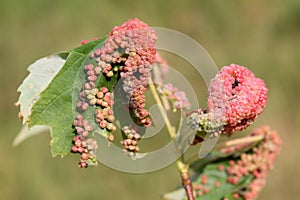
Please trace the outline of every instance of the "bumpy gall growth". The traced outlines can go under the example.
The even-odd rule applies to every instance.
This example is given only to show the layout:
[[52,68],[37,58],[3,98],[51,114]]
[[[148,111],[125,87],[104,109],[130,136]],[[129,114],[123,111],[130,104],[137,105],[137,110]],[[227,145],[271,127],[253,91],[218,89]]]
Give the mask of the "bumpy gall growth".
[[209,90],[209,97],[206,109],[200,109],[189,114],[188,115],[187,123],[193,130],[197,130],[199,134],[195,137],[202,137],[209,133],[212,138],[221,134],[230,134],[238,130],[243,130],[253,123],[256,118],[262,113],[267,101],[267,96],[268,90],[263,80],[255,77],[253,73],[245,67],[234,64],[223,67],[221,70],[211,82]]
[[268,90],[263,80],[255,77],[253,73],[248,69],[242,66],[234,64],[223,67],[221,70],[211,82],[209,90],[209,95],[207,108],[208,112],[219,113],[225,117],[225,125],[222,133],[231,133],[237,130],[242,130],[251,125],[256,118],[262,113],[267,101],[267,94]]
[[138,145],[138,142],[141,138],[141,136],[133,127],[125,126],[122,129],[123,134],[124,132],[125,139],[120,143],[124,146],[123,147],[124,152],[132,158],[134,159],[136,154],[137,153],[141,150],[140,149]]
[[158,92],[160,92],[158,93],[165,96],[172,102],[173,106],[173,109],[174,111],[182,109],[186,109],[185,110],[189,109],[191,105],[186,96],[185,92],[181,91],[180,92],[178,88],[169,83],[160,88]]
[[[114,138],[112,134],[117,128],[113,123],[115,118],[113,114],[112,105],[113,107],[112,93],[106,87],[96,88],[96,81],[101,73],[109,80],[114,76],[122,79],[123,85],[123,90],[127,93],[127,97],[129,101],[129,107],[134,115],[137,119],[137,123],[146,126],[151,126],[151,121],[148,110],[145,109],[145,93],[152,68],[152,64],[156,62],[157,54],[155,47],[157,36],[154,30],[146,24],[138,19],[132,19],[119,26],[114,27],[105,42],[103,47],[94,50],[89,56],[91,62],[85,65],[84,69],[86,76],[86,81],[83,85],[79,95],[79,101],[77,104],[77,111],[81,113],[85,112],[89,106],[96,107],[95,114],[95,120],[101,129],[105,129],[110,133],[108,138],[111,142]],[[90,128],[86,129],[74,125],[76,132],[76,136],[85,138],[89,138],[89,132]],[[137,146],[133,149],[137,139],[136,137],[131,145],[129,151],[136,152],[140,149]],[[80,167],[86,167],[90,164],[84,161],[87,156],[85,153],[82,157]],[[79,152],[78,149],[80,147],[80,154],[83,147],[75,145],[72,149],[75,152]],[[83,40],[81,45],[85,45],[87,41]],[[76,140],[75,143],[79,144],[80,142]],[[79,120],[75,119],[76,123]]]
[[[252,200],[256,199],[259,193],[264,186],[266,181],[266,177],[270,171],[273,167],[275,159],[279,152],[280,151],[282,142],[278,135],[275,131],[271,130],[269,126],[265,126],[260,128],[255,129],[249,136],[263,136],[263,140],[257,147],[253,149],[253,152],[248,153],[244,153],[240,156],[240,160],[235,161],[233,160],[229,161],[230,165],[226,170],[228,175],[228,182],[232,184],[237,184],[240,177],[245,176],[252,174],[254,178],[253,179],[247,189],[239,193],[232,194],[236,197],[239,195],[243,196],[247,200]],[[227,153],[231,151],[237,151],[235,150],[247,147],[244,145],[251,145],[249,142],[249,144],[237,145],[233,148],[231,147],[223,149],[222,151]]]
[[[226,180],[227,184],[237,185],[247,178],[251,178],[250,184],[239,189],[231,194],[233,199],[237,199],[241,198],[247,200],[255,200],[260,192],[264,186],[266,182],[266,178],[268,174],[273,167],[275,159],[279,153],[281,146],[282,142],[280,138],[276,132],[272,130],[267,126],[263,126],[252,131],[249,135],[249,137],[253,137],[262,136],[262,140],[256,145],[256,147],[242,153],[238,157],[234,157],[234,160],[229,160],[227,166],[221,165],[216,166],[217,170],[221,172],[225,172],[226,176]],[[196,184],[194,184],[193,188],[197,197],[199,197],[207,194],[210,191],[205,191],[207,182],[211,182],[208,180],[216,178],[205,174],[202,174]],[[223,153],[230,154],[238,152],[249,149],[249,147],[253,146],[253,142],[247,142],[238,144],[228,147],[219,150]],[[222,186],[219,181],[216,181],[213,186],[217,188]]]

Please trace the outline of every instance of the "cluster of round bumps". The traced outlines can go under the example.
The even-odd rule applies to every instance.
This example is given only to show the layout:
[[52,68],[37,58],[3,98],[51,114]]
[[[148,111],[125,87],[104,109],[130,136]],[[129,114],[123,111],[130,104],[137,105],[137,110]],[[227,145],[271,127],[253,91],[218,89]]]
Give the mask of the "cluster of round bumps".
[[96,67],[96,69],[93,64],[87,64],[84,68],[84,69],[86,73],[86,82],[83,84],[82,89],[79,95],[80,100],[82,100],[77,103],[77,108],[82,111],[85,111],[88,107],[90,105],[95,105],[97,102],[95,97],[96,95],[99,91],[96,87],[96,86],[95,82],[98,76],[101,72],[101,69]]
[[[211,189],[211,188],[207,186],[208,180],[208,176],[204,174],[201,177],[201,183],[197,184],[193,184],[193,189],[195,193],[195,195],[196,197],[200,197],[209,193]],[[220,187],[220,183],[219,181],[215,181],[214,186],[215,187],[217,188]]]
[[216,76],[211,82],[209,90],[209,95],[207,108],[208,112],[218,112],[225,117],[225,125],[222,133],[232,133],[237,130],[242,130],[251,125],[256,118],[262,113],[267,101],[267,94],[268,90],[263,80],[256,77],[254,75],[250,70],[242,66],[234,64],[228,66],[224,66]]
[[202,137],[207,134],[211,137],[216,137],[221,134],[224,126],[225,125],[224,120],[222,120],[223,117],[218,114],[213,112],[207,113],[207,110],[204,110],[200,108],[196,111],[189,113],[187,119],[187,124],[194,130],[198,132],[197,136]]
[[[123,81],[123,89],[128,94],[129,104],[129,108],[133,110],[138,123],[147,126],[151,126],[151,120],[149,116],[149,112],[145,109],[145,97],[144,93],[147,87],[147,83],[152,68],[151,66],[156,60],[156,55],[155,43],[157,39],[157,35],[153,29],[143,22],[137,19],[132,19],[119,26],[114,27],[112,31],[107,38],[103,47],[97,49],[88,56],[92,62],[84,67],[86,75],[86,80],[79,95],[80,100],[77,104],[77,108],[79,112],[83,112],[87,110],[89,106],[96,106],[95,116],[95,120],[103,130],[105,128],[110,132],[116,131],[116,127],[113,125],[114,117],[112,109],[113,102],[111,98],[111,94],[106,87],[96,88],[95,82],[100,74],[105,75],[108,79],[115,75],[120,76]],[[135,136],[127,141],[124,147],[129,149],[132,152],[138,152],[138,147],[133,148],[135,141],[140,140],[136,133]],[[74,125],[77,133],[74,139],[79,144],[78,138],[81,138],[81,130]],[[73,152],[77,152],[81,153],[81,146],[74,145]],[[107,136],[111,142],[115,137],[111,134]],[[81,164],[80,167],[86,167],[88,164]],[[88,133],[84,132],[87,137],[83,137],[88,139]],[[73,123],[77,123],[78,119],[76,118]],[[81,43],[86,45],[86,40]],[[129,144],[129,140],[134,142]],[[95,60],[96,64],[90,64],[94,62]]]
[[[98,107],[95,112],[95,120],[101,128],[106,128],[110,133],[116,130],[115,126],[112,122],[114,121],[114,117],[112,109],[113,101],[111,97],[111,94],[105,86],[99,89],[96,86],[95,82],[98,76],[102,71],[102,69],[91,64],[87,64],[84,68],[86,75],[86,81],[83,85],[79,97],[80,101],[77,103],[77,107],[80,113],[86,111],[89,106],[96,106]],[[97,141],[89,136],[89,132],[93,131],[92,127],[86,119],[83,119],[83,115],[77,115],[73,123],[73,125],[76,131],[76,136],[73,137],[74,144],[72,148],[72,152],[81,154],[81,158],[78,165],[80,168],[97,165],[96,155],[96,151],[98,148]],[[108,138],[111,142],[114,138],[111,133]]]
[[159,92],[161,95],[165,95],[173,104],[173,107],[174,111],[182,109],[189,109],[191,105],[186,96],[185,92],[181,91],[177,88],[171,84],[169,83],[160,88]]
[[[134,115],[138,118],[138,123],[148,126],[151,125],[151,120],[148,111],[144,109],[145,105],[145,98],[144,93],[146,90],[147,82],[150,75],[151,67],[156,60],[156,54],[155,43],[157,39],[157,36],[154,30],[146,24],[138,19],[132,19],[119,26],[114,27],[103,47],[97,49],[92,53],[90,54],[90,58],[95,60],[97,64],[94,71],[100,72],[102,71],[105,76],[109,78],[115,74],[119,74],[123,81],[123,89],[128,94],[129,106],[133,111]],[[93,80],[97,77],[91,71],[89,79]]]
[[129,155],[130,157],[134,158],[137,152],[139,152],[138,142],[141,138],[141,135],[138,133],[137,133],[135,129],[128,126],[124,126],[122,129],[122,131],[124,134],[126,138],[122,141],[121,140],[121,145],[122,143],[124,149],[123,149],[125,153]]
[[[266,180],[266,176],[273,167],[274,161],[280,150],[282,144],[281,140],[276,132],[271,130],[270,127],[265,126],[254,130],[249,136],[259,136],[259,135],[264,137],[263,141],[260,142],[258,146],[251,151],[241,154],[237,160],[229,160],[229,166],[225,166],[221,164],[216,167],[218,171],[226,173],[227,179],[227,183],[234,185],[240,184],[244,180],[243,177],[246,176],[253,175],[251,182],[246,188],[242,188],[236,191],[232,195],[233,199],[238,199],[242,198],[246,200],[255,200],[265,184]],[[193,188],[197,197],[199,197],[209,193],[210,189],[207,185],[208,181],[210,177],[204,174],[202,174],[200,183],[196,184],[193,184]],[[235,146],[235,148],[229,147],[221,150],[221,152],[226,153],[233,153],[244,148],[251,146],[251,142],[246,144],[240,144]],[[219,181],[215,181],[213,186],[217,188],[221,186]],[[226,197],[222,200],[228,200]]]
[[99,148],[96,142],[93,138],[89,138],[89,132],[93,131],[93,128],[85,118],[84,120],[82,115],[77,115],[74,121],[73,122],[73,126],[74,126],[77,133],[77,135],[73,137],[73,141],[72,152],[81,154],[81,156],[80,160],[78,164],[79,167],[82,168],[95,165],[97,164],[96,159],[95,151]]
[[243,196],[247,200],[252,200],[256,199],[259,193],[264,186],[266,181],[266,177],[269,172],[273,167],[275,159],[279,152],[280,151],[282,142],[278,135],[275,131],[271,130],[269,126],[265,126],[254,130],[251,134],[251,136],[264,136],[264,140],[256,147],[254,148],[252,153],[243,153],[238,161],[231,160],[229,163],[231,165],[225,170],[229,176],[227,180],[229,183],[236,184],[241,177],[246,175],[252,174],[254,178],[248,187],[246,191],[240,192],[240,196]]
[[[106,87],[102,87],[96,94],[95,98],[96,100],[96,105],[102,106],[100,107],[102,108],[97,108],[95,112],[96,121],[102,129],[106,128],[108,131],[113,132],[116,130],[116,126],[113,123],[113,122],[115,118],[113,114],[113,111],[111,107],[113,104],[113,102],[111,98],[111,94]],[[111,135],[110,140],[113,140]]]
[[140,87],[135,89],[132,93],[129,102],[129,107],[133,109],[133,112],[134,116],[138,118],[137,124],[142,124],[147,127],[148,126],[150,126],[152,122],[149,116],[149,111],[145,109],[144,110],[145,104],[145,97],[144,93],[146,89],[145,87],[141,86]]
[[[76,132],[76,134],[73,138],[72,152],[81,154],[81,157],[77,167],[81,168],[85,168],[89,166],[93,166],[97,165],[96,155],[96,151],[98,147],[97,143],[94,138],[91,138],[89,133],[93,131],[92,125],[80,114],[78,114],[73,122],[74,127]],[[93,64],[89,64],[84,67],[86,74],[86,82],[83,84],[81,92],[79,93],[79,97],[80,101],[77,104],[77,108],[79,111],[81,113],[87,110],[90,105],[95,105],[95,96],[98,92],[95,83],[97,76],[102,72],[94,68]]]

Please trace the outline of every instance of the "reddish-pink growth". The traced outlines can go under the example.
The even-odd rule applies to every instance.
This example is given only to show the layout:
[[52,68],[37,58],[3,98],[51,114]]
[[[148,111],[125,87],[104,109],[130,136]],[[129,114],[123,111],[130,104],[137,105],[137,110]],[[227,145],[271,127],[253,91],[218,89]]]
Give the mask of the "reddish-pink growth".
[[[233,148],[229,148],[230,151],[227,150],[224,151],[229,153],[234,153],[237,148],[239,152],[240,151],[245,150],[241,155],[233,160],[229,160],[227,165],[219,165],[215,168],[220,171],[225,170],[226,174],[226,182],[229,184],[236,185],[240,184],[250,177],[251,181],[249,185],[241,188],[233,193],[232,194],[233,199],[255,200],[260,192],[264,186],[266,181],[266,177],[269,172],[273,167],[274,161],[280,150],[282,142],[277,133],[271,130],[269,126],[265,126],[254,130],[254,131],[249,134],[249,137],[263,136],[261,141],[253,148],[249,149],[249,148],[252,143],[234,145],[241,147]],[[211,182],[210,178],[214,178],[202,173],[200,183],[192,185],[197,197],[207,194],[209,192],[209,188],[204,184]],[[218,181],[213,182],[215,188],[222,187],[221,183]],[[224,152],[222,149],[221,152]],[[226,198],[222,198],[225,200]]]
[[204,194],[208,194],[210,190],[210,189],[211,188],[207,187],[203,190]]
[[128,35],[131,34],[131,30],[147,28],[150,27],[145,23],[136,18],[135,19],[131,19],[124,23],[120,26],[115,26],[112,30],[110,34],[110,36],[115,35],[113,34],[118,34],[127,33],[127,35],[132,37],[134,35]]
[[[145,23],[137,19],[132,19],[119,26],[114,27],[102,48],[96,49],[90,56],[91,59],[95,59],[97,63],[98,71],[102,71],[106,77],[110,78],[119,73],[123,82],[123,88],[126,93],[129,100],[129,108],[132,109],[134,114],[137,119],[138,123],[148,126],[151,124],[151,120],[144,108],[145,106],[145,98],[144,93],[146,90],[148,82],[152,68],[152,64],[156,61],[157,55],[155,47],[155,43],[157,39],[157,36],[154,30]],[[89,81],[94,81],[95,76],[91,76]]]
[[224,166],[222,165],[218,165],[218,167],[217,167],[219,171],[223,171],[224,170]]
[[[254,178],[246,190],[242,192],[244,199],[248,200],[252,200],[256,199],[259,193],[265,184],[266,180],[266,176],[273,167],[274,161],[280,150],[281,144],[281,140],[276,132],[271,130],[269,126],[265,126],[254,130],[249,136],[262,136],[265,138],[260,142],[258,146],[253,149],[253,152],[249,153],[245,153],[241,154],[240,159],[236,161],[232,160],[229,163],[230,166],[226,169],[228,175],[227,182],[233,184],[237,184],[240,178],[252,174]],[[250,145],[250,143],[245,146],[245,144],[237,145],[244,148]],[[237,192],[234,196],[234,198],[237,198]],[[230,148],[231,151],[234,151],[235,149]],[[240,147],[236,149],[241,149]]]
[[82,40],[81,43],[81,45],[84,45],[88,43],[88,41],[86,40]]
[[[138,123],[150,127],[151,121],[148,111],[144,109],[145,105],[145,93],[152,68],[151,66],[156,60],[157,53],[155,47],[157,36],[153,29],[143,22],[137,19],[133,19],[126,22],[120,26],[114,27],[112,31],[107,38],[103,47],[94,50],[89,56],[90,62],[83,67],[86,74],[86,81],[83,85],[79,95],[79,101],[77,104],[77,111],[82,113],[86,111],[89,106],[97,106],[95,113],[95,120],[101,128],[105,129],[110,132],[114,132],[117,127],[113,124],[114,118],[112,107],[114,102],[110,91],[105,87],[97,89],[95,82],[100,74],[104,75],[109,79],[115,76],[121,77],[123,82],[123,90],[127,93],[129,101],[129,108],[133,110]],[[80,119],[76,117],[73,123],[76,133],[74,140],[74,144],[71,152],[83,154],[79,163],[79,167],[86,167],[96,164],[96,155],[94,151],[97,147],[96,141],[91,141],[89,135],[93,128],[81,115]],[[138,152],[139,148],[134,140],[129,149],[134,152]],[[88,41],[83,39],[81,43],[84,46]],[[114,139],[113,135],[109,135],[110,142]],[[138,133],[136,139],[141,137]],[[98,38],[94,38],[96,41]]]
[[218,181],[216,181],[214,185],[216,186],[214,187],[220,187],[220,182]]
[[222,116],[224,116],[225,124],[223,131],[223,133],[231,133],[237,130],[242,130],[249,126],[263,111],[266,104],[268,90],[263,80],[255,77],[253,73],[248,69],[242,66],[234,64],[223,67],[221,70],[211,82],[209,90],[208,107],[208,112],[221,113]]
[[132,126],[124,126],[122,129],[122,131],[125,137],[124,136],[124,140],[121,141],[122,146],[123,144],[123,149],[124,153],[128,155],[130,157],[134,159],[135,159],[136,153],[137,153],[141,150],[140,149],[138,145],[138,141],[141,139],[141,135],[137,132],[137,128]]
[[233,196],[234,199],[239,199],[239,197],[240,197],[238,193],[234,193]]
[[81,158],[78,164],[78,167],[83,168],[90,166],[94,166],[98,164],[95,160],[95,153],[98,148],[98,146],[96,142],[93,138],[87,138],[89,137],[89,133],[93,131],[93,128],[86,119],[84,119],[82,115],[78,114],[73,122],[73,125],[77,133],[78,134],[73,137],[73,145],[71,149],[72,152],[81,154]]
[[165,95],[173,104],[173,106],[174,110],[187,109],[189,109],[191,105],[186,96],[185,92],[181,91],[179,91],[179,89],[171,84],[172,83],[169,83],[160,88],[159,92],[161,95]]
[[207,176],[208,175],[203,174],[202,177],[202,183],[203,185],[207,184],[208,181]]

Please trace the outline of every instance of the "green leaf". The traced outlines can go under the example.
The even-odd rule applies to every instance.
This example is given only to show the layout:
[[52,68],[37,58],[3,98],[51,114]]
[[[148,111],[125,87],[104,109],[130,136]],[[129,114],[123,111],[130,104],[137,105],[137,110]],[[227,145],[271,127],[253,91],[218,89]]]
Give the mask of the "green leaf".
[[63,156],[70,152],[71,146],[71,141],[73,136],[72,131],[73,133],[72,122],[73,118],[72,109],[72,99],[71,97],[74,81],[71,77],[75,77],[84,58],[82,54],[75,52],[71,52],[67,59],[67,61],[59,73],[47,88],[41,95],[40,100],[33,105],[32,113],[29,124],[29,128],[35,125],[49,125],[51,133],[52,141],[51,139],[52,155],[55,156],[59,155]]
[[66,61],[67,55],[68,57],[68,52],[63,52],[46,57],[40,59],[35,62],[28,67],[29,74],[18,88],[18,92],[21,92],[17,103],[20,105],[20,113],[23,118],[23,126],[14,140],[12,145],[16,146],[31,136],[36,135],[42,133],[49,132],[49,127],[44,125],[40,126],[35,126],[31,128],[28,128],[28,123],[31,114],[31,110],[33,106],[39,99],[41,94],[47,87],[63,66]]
[[[242,176],[239,180],[238,184],[234,185],[227,182],[228,176],[225,169],[229,166],[229,160],[219,162],[207,164],[203,169],[201,173],[196,173],[193,177],[193,186],[202,185],[202,190],[194,190],[196,200],[221,200],[225,197],[231,198],[234,193],[249,185],[253,178],[253,175],[249,174],[248,176]],[[183,196],[184,190],[181,188],[175,191],[164,195],[164,199],[173,200],[185,200],[187,196]],[[202,179],[202,175],[207,176],[207,183],[203,184]],[[206,194],[204,194],[204,189],[209,187],[209,192]],[[223,170],[219,170],[217,166],[221,165],[225,168]],[[220,186],[219,187],[215,186],[216,182],[219,182]],[[201,196],[197,195],[200,191]]]
[[219,151],[212,151],[205,157],[201,159],[199,159],[192,163],[190,166],[194,171],[202,171],[204,166],[209,163],[220,161],[225,159],[223,158],[228,158],[228,157],[232,158],[236,158],[240,156],[241,154],[249,151],[259,144],[261,142],[260,140],[258,141],[250,142],[250,143],[246,145],[242,148],[238,150],[233,151],[228,153],[226,153]]
[[[95,60],[96,59],[89,59],[87,56],[85,60],[82,64],[75,80],[73,89],[72,96],[73,105],[75,105],[76,105],[79,100],[78,96],[81,90],[82,86],[86,81],[86,74],[82,71],[84,66],[88,64],[93,64],[95,67],[97,64]],[[100,134],[105,137],[106,137],[112,133],[105,128],[103,129],[99,127],[99,123],[98,125],[95,121],[94,113],[95,115],[95,109],[98,108],[102,108],[98,106],[89,106],[84,112],[78,111],[80,112],[76,112],[76,110],[73,106],[73,111],[74,115],[79,114],[83,115],[84,119],[88,120],[89,122],[93,127],[93,134],[98,133],[96,134]],[[109,88],[107,89],[112,92],[119,78],[118,72],[111,77],[107,77],[102,74],[100,74],[95,82],[97,88],[105,87]],[[104,44],[104,42],[101,43],[97,43],[99,44],[95,47],[94,47],[92,51],[96,49],[101,48]],[[77,48],[74,50],[77,52],[86,52],[88,51]],[[90,53],[91,51],[87,52]],[[115,66],[118,67],[120,66]]]
[[[224,198],[226,196],[232,196],[232,194],[244,187],[247,187],[253,179],[253,175],[243,176],[240,178],[238,184],[234,185],[227,182],[227,178],[228,178],[227,174],[225,170],[218,170],[218,165],[223,165],[224,167],[225,168],[229,166],[228,161],[212,164],[206,166],[203,172],[208,178],[208,180],[207,184],[202,184],[205,189],[206,187],[210,189],[208,193],[196,198],[196,199],[203,200],[212,200],[210,199],[220,200]],[[201,184],[202,179],[200,174],[198,174],[198,178],[194,182],[193,184]],[[220,183],[220,187],[216,187],[215,185],[217,181]]]
[[61,53],[52,55],[38,60],[29,66],[28,70],[30,73],[24,80],[22,84],[19,86],[17,91],[20,92],[20,97],[19,95],[18,103],[20,106],[20,112],[23,117],[23,123],[25,123],[29,120],[31,113],[32,106],[39,100],[41,94],[47,87],[63,66],[66,60],[67,53]]
[[59,155],[64,156],[70,152],[72,144],[72,139],[74,135],[72,124],[74,118],[73,107],[73,91],[79,70],[83,70],[84,65],[89,57],[89,53],[100,45],[106,38],[97,40],[70,51],[65,63],[62,68],[49,85],[42,93],[39,100],[33,105],[32,112],[29,123],[29,127],[36,125],[47,125],[50,127],[51,137],[51,147],[52,155],[55,156]]

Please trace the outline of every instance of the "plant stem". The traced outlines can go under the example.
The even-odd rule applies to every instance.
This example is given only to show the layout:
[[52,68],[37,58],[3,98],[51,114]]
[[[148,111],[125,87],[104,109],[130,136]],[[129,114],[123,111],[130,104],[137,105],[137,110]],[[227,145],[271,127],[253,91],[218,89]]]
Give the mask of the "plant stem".
[[164,108],[162,103],[158,94],[151,78],[150,76],[149,80],[150,84],[149,82],[149,87],[154,98],[156,102],[159,106],[159,109],[165,121],[167,129],[169,134],[172,139],[176,137],[176,135],[174,129],[173,129],[169,120],[164,110],[162,109]]
[[189,169],[189,165],[185,163],[184,163],[182,159],[178,159],[176,163],[177,165],[177,169],[179,170],[182,182],[182,186],[184,187],[188,200],[194,200],[193,188],[191,178],[190,180],[190,175],[188,169]]
[[[194,196],[193,192],[192,181],[191,181],[188,169],[189,169],[189,165],[184,162],[183,157],[182,155],[176,162],[178,171],[180,172],[180,174],[182,182],[182,186],[184,187],[188,200],[194,200]],[[149,87],[152,94],[156,102],[159,106],[159,109],[165,121],[168,132],[171,138],[172,139],[174,139],[176,137],[175,130],[172,126],[169,120],[167,115],[163,109],[165,109],[164,108],[159,96],[152,80],[150,76],[149,81]]]

